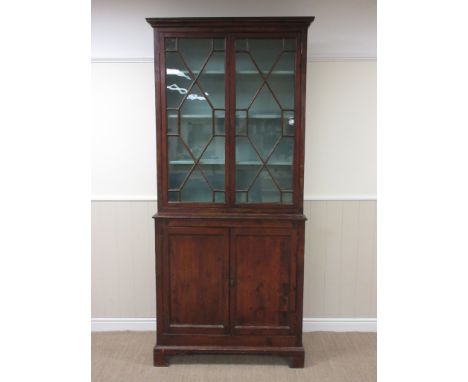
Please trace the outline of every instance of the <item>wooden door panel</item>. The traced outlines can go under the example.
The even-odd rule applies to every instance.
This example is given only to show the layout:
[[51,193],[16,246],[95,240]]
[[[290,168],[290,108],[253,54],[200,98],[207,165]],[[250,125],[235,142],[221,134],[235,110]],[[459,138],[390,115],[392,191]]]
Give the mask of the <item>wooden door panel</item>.
[[295,265],[295,244],[292,230],[278,229],[233,229],[231,238],[231,310],[232,330],[234,334],[272,334],[289,333],[291,329],[291,313],[294,309]]
[[229,253],[228,242],[228,229],[214,228],[175,227],[168,229],[166,272],[167,276],[167,292],[165,297],[168,327],[167,331],[175,333],[224,333],[228,328],[228,257]]

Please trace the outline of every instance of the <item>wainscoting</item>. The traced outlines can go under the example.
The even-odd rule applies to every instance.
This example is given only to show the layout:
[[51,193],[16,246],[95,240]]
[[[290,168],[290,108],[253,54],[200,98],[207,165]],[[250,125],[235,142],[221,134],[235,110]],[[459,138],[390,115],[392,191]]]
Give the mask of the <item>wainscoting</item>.
[[[341,200],[325,201],[304,201],[304,212],[308,219],[306,226],[304,303],[304,330],[376,330],[376,200]],[[152,216],[157,210],[156,201],[134,200],[123,200],[117,201],[95,200],[92,204],[92,304],[93,330],[150,330],[155,324],[154,232]]]

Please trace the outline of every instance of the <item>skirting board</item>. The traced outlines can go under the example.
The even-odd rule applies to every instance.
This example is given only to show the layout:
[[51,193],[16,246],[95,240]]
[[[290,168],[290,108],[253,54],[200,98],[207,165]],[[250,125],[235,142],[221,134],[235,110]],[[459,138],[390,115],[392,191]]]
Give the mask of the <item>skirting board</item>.
[[[377,332],[377,318],[303,318],[303,332],[324,331],[349,332]],[[153,318],[91,318],[91,329],[93,332],[112,331],[154,331],[156,327],[156,320]]]

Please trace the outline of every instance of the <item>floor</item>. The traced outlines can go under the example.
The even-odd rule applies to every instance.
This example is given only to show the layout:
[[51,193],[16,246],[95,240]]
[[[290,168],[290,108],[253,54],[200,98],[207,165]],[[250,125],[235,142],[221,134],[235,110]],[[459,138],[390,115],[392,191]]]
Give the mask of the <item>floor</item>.
[[319,382],[376,382],[376,333],[348,333],[320,332],[304,333],[303,339],[306,355],[304,369],[290,369],[283,358],[266,356],[197,355],[171,357],[171,367],[156,368],[152,366],[152,348],[155,342],[155,334],[151,332],[102,332],[92,334],[92,382],[144,382],[148,381],[163,382],[218,382],[222,381],[261,382],[294,382],[298,381]]

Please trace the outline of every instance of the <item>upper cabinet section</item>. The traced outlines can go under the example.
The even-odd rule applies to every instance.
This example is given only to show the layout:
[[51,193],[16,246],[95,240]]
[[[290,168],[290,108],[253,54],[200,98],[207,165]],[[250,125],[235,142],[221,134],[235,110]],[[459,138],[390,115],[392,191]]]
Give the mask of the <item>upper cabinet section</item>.
[[303,184],[305,78],[306,62],[306,39],[308,26],[313,18],[243,18],[147,19],[155,31],[155,63],[157,110],[158,202],[159,210],[199,211],[222,210],[227,212],[278,211],[286,213],[302,212]]

